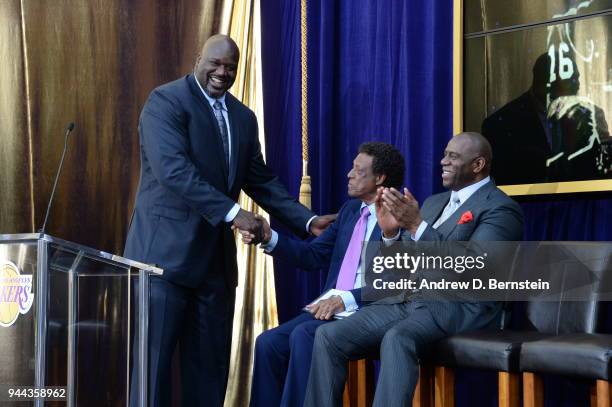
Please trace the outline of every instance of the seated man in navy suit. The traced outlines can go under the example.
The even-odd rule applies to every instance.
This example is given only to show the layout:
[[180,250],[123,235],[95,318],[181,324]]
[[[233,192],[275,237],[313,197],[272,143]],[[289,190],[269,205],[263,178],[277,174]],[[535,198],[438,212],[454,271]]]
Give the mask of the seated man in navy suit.
[[[361,245],[364,240],[380,240],[380,229],[378,228],[374,203],[378,187],[384,186],[398,188],[403,182],[405,167],[404,158],[398,150],[389,144],[377,142],[363,143],[348,175],[348,194],[352,199],[345,203],[340,210],[336,221],[322,234],[310,243],[279,236],[263,219],[265,234],[263,248],[268,254],[282,259],[304,270],[328,270],[324,292],[334,288],[340,290],[339,294],[307,307],[310,312],[304,312],[293,319],[261,334],[256,340],[253,379],[250,406],[302,406],[304,401],[315,331],[319,325],[333,320],[334,314],[344,311],[357,310],[362,304],[360,292],[362,267],[360,263]],[[242,232],[244,241],[248,243],[251,235],[247,232]]]

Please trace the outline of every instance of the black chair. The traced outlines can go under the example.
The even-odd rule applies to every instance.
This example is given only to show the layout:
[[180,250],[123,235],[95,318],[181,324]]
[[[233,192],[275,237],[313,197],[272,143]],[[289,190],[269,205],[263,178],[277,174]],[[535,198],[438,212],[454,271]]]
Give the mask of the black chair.
[[[578,333],[595,333],[600,308],[597,295],[593,294],[581,301],[568,301],[567,293],[563,290],[545,301],[535,299],[524,304],[514,303],[511,308],[515,311],[513,317],[517,317],[516,310],[523,308],[522,317],[526,324],[521,330],[510,329],[477,331],[459,334],[445,339],[436,344],[432,352],[431,361],[436,365],[435,382],[435,405],[447,407],[454,405],[454,384],[452,367],[464,367],[498,371],[498,402],[499,406],[516,407],[520,406],[520,378],[522,351],[528,344],[537,343],[545,344],[544,339],[552,340],[556,335]],[[591,287],[595,291],[603,282],[603,272],[608,268],[607,259],[612,250],[612,246],[601,245],[595,246],[584,243],[564,242],[568,247],[572,255],[596,259],[590,267],[596,278]],[[575,284],[575,277],[572,273],[573,269],[566,264],[563,269],[556,268],[551,277],[562,283],[569,281]],[[547,244],[543,243],[542,248],[546,249]]]
[[523,406],[528,407],[538,407],[543,405],[543,382],[538,374],[554,374],[595,380],[591,394],[591,405],[599,407],[611,407],[611,390],[610,380],[612,367],[612,335],[585,333],[575,333],[562,335],[524,344],[520,355],[520,367],[523,372]]
[[[585,330],[579,330],[576,324],[579,315],[570,315],[570,318],[558,322],[556,329],[560,335],[526,343],[522,346],[520,354],[520,368],[523,373],[523,398],[524,406],[543,406],[543,385],[539,374],[551,374],[589,379],[595,381],[591,394],[591,405],[599,407],[611,407],[611,387],[610,382],[612,367],[612,335],[592,332],[602,332],[604,325],[603,317],[599,319],[601,323],[588,325]],[[588,243],[582,247],[573,249],[584,251],[578,257],[584,260],[584,265],[593,273],[594,281],[590,286],[586,286],[582,295],[588,295],[592,302],[604,297],[608,299],[612,291],[610,284],[612,273],[612,246],[608,243],[602,243],[590,248]],[[597,309],[605,312],[604,306],[610,304],[599,302]]]

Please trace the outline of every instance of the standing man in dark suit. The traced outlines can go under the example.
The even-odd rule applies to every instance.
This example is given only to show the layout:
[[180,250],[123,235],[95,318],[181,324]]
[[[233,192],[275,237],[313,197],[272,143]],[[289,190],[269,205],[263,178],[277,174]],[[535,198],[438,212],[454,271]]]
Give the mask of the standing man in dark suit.
[[125,256],[146,263],[154,263],[164,269],[163,277],[151,281],[150,316],[149,404],[155,406],[169,406],[171,402],[170,383],[171,358],[176,347],[180,343],[182,399],[185,406],[222,406],[227,382],[237,273],[236,254],[232,225],[251,231],[260,239],[262,225],[253,214],[240,208],[236,202],[241,188],[273,216],[297,233],[304,235],[308,231],[319,235],[334,217],[318,217],[294,200],[264,162],[258,138],[257,123],[254,113],[227,92],[235,81],[239,55],[237,44],[227,36],[215,35],[206,41],[196,62],[194,73],[159,87],[151,93],[141,113],[139,127],[141,154],[141,176],[132,220],[126,243]]
[[[497,318],[501,310],[500,303],[425,301],[418,292],[406,292],[399,296],[384,299],[343,320],[322,326],[316,332],[313,356],[305,404],[310,407],[341,406],[348,361],[380,351],[381,367],[373,406],[389,407],[410,405],[418,377],[418,356],[428,344],[455,333],[486,326]],[[523,217],[519,205],[497,188],[489,177],[491,162],[491,148],[485,138],[476,133],[462,133],[450,139],[441,162],[443,185],[450,191],[427,198],[421,211],[418,203],[406,188],[402,196],[396,189],[385,189],[377,196],[377,218],[385,239],[421,240],[428,241],[463,240],[513,241],[522,239]]]
[[377,188],[382,186],[400,188],[403,182],[405,167],[404,158],[396,148],[388,144],[377,142],[363,143],[347,175],[349,200],[340,209],[337,220],[322,235],[310,242],[299,241],[280,236],[265,223],[266,237],[262,246],[267,253],[307,271],[328,270],[323,294],[331,289],[339,290],[337,294],[308,307],[310,312],[305,312],[277,327],[261,334],[256,340],[253,379],[250,407],[303,407],[315,333],[318,326],[333,320],[334,314],[345,311],[355,311],[364,305],[361,296],[364,268],[361,262],[361,248],[363,241],[381,239],[380,229],[377,225],[375,203]]

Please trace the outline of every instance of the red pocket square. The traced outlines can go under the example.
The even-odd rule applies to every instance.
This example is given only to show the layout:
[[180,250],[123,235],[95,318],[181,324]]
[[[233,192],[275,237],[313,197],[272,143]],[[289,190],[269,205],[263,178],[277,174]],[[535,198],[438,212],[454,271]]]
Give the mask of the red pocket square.
[[471,222],[473,219],[473,215],[471,211],[465,211],[461,216],[457,224],[465,224]]

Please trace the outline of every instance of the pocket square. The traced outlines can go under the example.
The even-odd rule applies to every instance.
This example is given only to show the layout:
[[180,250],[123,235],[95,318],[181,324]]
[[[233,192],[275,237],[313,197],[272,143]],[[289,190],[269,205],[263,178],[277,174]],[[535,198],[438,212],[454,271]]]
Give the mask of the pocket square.
[[457,224],[462,225],[460,224],[465,224],[471,222],[473,219],[473,215],[471,211],[465,211],[461,216]]

